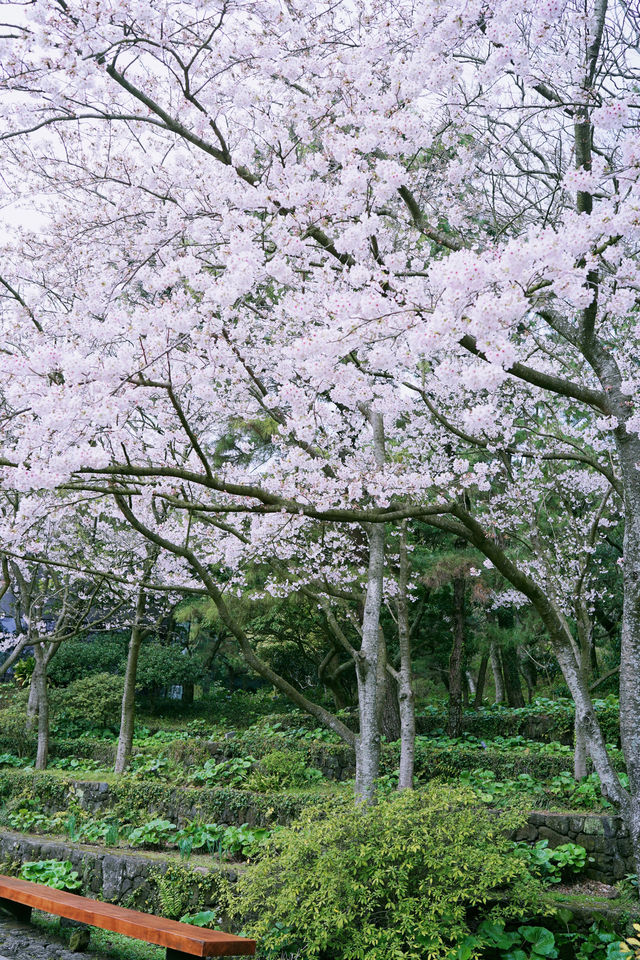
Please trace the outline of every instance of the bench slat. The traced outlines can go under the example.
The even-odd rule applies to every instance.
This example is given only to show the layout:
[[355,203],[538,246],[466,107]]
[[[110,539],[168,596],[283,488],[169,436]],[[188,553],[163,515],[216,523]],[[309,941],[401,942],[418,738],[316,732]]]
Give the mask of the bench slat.
[[255,953],[256,941],[230,934],[198,927],[94,900],[32,882],[0,875],[0,897],[69,919],[78,921],[198,957],[251,955]]

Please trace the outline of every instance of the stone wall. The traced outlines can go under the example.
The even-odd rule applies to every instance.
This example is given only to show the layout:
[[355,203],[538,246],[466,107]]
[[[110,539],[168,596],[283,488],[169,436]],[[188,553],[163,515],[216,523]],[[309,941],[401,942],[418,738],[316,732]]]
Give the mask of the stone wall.
[[[171,868],[180,872],[178,880],[183,886],[185,899],[183,914],[191,908],[202,909],[215,907],[215,883],[206,882],[216,878],[207,867],[181,863],[177,858],[164,855],[142,854],[69,843],[63,841],[24,835],[11,831],[2,831],[0,835],[0,872],[17,873],[23,862],[46,860],[70,860],[83,882],[81,893],[85,896],[155,913],[164,913],[162,896],[158,881]],[[213,871],[233,881],[237,878],[237,868],[219,866],[212,861]]]
[[594,814],[559,814],[548,812],[536,811],[529,814],[527,825],[518,830],[515,839],[533,842],[546,838],[552,848],[571,841],[583,846],[593,860],[585,871],[587,877],[607,883],[615,883],[636,870],[628,831],[620,817]]

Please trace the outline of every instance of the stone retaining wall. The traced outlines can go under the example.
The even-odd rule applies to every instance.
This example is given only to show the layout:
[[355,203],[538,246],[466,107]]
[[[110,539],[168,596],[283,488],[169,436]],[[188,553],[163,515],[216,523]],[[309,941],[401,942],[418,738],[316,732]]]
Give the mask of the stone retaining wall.
[[629,834],[620,817],[591,814],[559,814],[541,811],[529,813],[528,824],[516,832],[516,839],[534,842],[546,838],[552,848],[568,842],[576,843],[584,847],[593,859],[585,872],[587,877],[607,883],[616,882],[636,871]]
[[[184,874],[178,879],[184,888],[185,898],[183,913],[188,912],[190,908],[205,909],[217,906],[214,895],[216,877],[212,873],[223,874],[233,882],[237,877],[237,869],[217,866],[212,860],[212,870],[202,866],[182,864],[176,857],[146,855],[118,851],[21,834],[11,831],[2,831],[0,835],[0,873],[18,873],[21,863],[42,860],[70,860],[83,882],[81,893],[86,896],[155,913],[165,913],[158,881],[171,867]],[[214,879],[212,885],[204,881]]]

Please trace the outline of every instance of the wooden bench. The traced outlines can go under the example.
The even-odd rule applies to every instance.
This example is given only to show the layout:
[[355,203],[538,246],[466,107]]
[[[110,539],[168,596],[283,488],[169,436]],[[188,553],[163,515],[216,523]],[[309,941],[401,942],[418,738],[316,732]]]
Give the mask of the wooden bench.
[[166,948],[167,960],[184,960],[195,957],[254,955],[256,947],[255,941],[225,933],[166,919],[94,900],[39,884],[15,878],[0,875],[0,907],[7,909],[17,920],[30,921],[32,908],[158,945]]

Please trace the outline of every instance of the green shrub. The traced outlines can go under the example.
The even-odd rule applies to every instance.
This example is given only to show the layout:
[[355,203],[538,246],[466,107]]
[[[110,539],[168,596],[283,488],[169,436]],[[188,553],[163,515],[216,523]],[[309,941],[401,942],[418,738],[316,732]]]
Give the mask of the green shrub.
[[78,679],[63,690],[55,691],[52,698],[56,715],[57,728],[69,737],[88,731],[108,729],[117,730],[119,725],[124,682],[123,678],[106,673],[101,673]]
[[541,886],[529,873],[524,859],[505,835],[523,819],[513,812],[497,818],[478,806],[476,798],[469,790],[435,783],[426,792],[391,795],[372,807],[357,807],[346,798],[332,800],[305,810],[293,826],[278,831],[267,844],[262,858],[245,871],[237,884],[231,915],[244,918],[246,927],[259,939],[267,956],[299,953],[310,960],[389,960],[443,960],[465,939],[480,916],[492,922],[531,913],[540,896]]
[[141,649],[137,673],[137,686],[142,689],[151,690],[196,682],[202,678],[202,668],[198,660],[182,652],[181,646],[175,645],[166,646],[158,643],[143,644]]
[[66,640],[60,647],[52,661],[49,670],[49,677],[54,686],[67,686],[73,682],[91,675],[124,673],[126,662],[129,630],[117,632],[103,632],[90,639]]
[[314,768],[307,766],[304,756],[293,751],[283,750],[275,750],[263,757],[256,768],[247,779],[246,784],[248,788],[260,791],[273,790],[289,787],[298,787],[323,779],[321,772]]
[[10,752],[21,757],[35,755],[36,741],[36,732],[26,732],[26,709],[28,697],[28,690],[16,691],[9,706],[2,708],[0,731],[0,750]]

